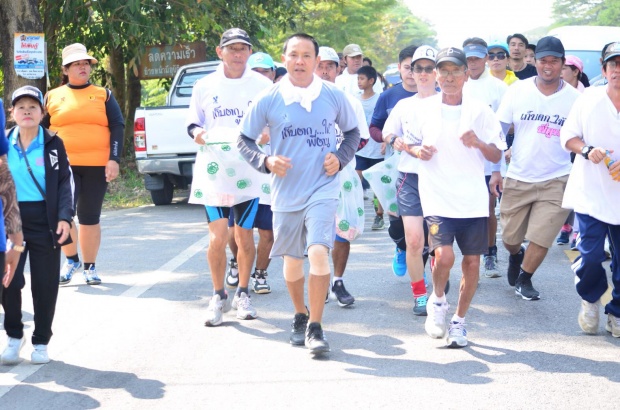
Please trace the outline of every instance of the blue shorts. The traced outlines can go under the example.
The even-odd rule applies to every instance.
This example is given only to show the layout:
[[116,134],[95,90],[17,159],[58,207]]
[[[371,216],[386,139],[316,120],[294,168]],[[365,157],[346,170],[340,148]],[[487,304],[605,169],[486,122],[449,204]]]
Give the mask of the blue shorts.
[[363,171],[368,169],[377,164],[384,161],[384,158],[368,158],[356,155],[355,156],[356,161],[356,165],[355,169]]
[[428,225],[429,233],[429,250],[433,252],[436,248],[447,245],[452,246],[455,239],[463,255],[480,255],[488,253],[488,217],[470,218],[451,218],[436,216],[429,216],[424,218]]
[[[263,230],[273,230],[273,214],[271,210],[271,205],[259,204],[258,207],[254,222],[254,227]],[[234,216],[231,212],[228,219],[228,227],[234,227]]]
[[[258,198],[237,204],[232,207],[223,207],[205,206],[207,221],[210,223],[222,218],[228,219],[232,216],[234,216],[234,221],[238,227],[246,229],[253,229],[258,208]],[[233,212],[231,216],[231,208]]]

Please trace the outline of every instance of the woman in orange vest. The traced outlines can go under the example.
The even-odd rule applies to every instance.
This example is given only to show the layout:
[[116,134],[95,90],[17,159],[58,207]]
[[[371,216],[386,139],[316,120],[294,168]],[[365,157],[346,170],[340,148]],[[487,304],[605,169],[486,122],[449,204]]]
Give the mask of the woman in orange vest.
[[63,85],[48,92],[46,99],[47,115],[42,125],[59,134],[64,141],[73,173],[75,185],[75,206],[80,226],[79,233],[74,222],[71,227],[72,244],[62,247],[67,260],[60,271],[60,284],[67,284],[82,265],[78,253],[77,245],[79,242],[83,260],[83,275],[87,285],[97,285],[101,283],[95,264],[101,240],[100,215],[108,182],[113,180],[119,175],[119,164],[123,146],[124,120],[119,106],[109,90],[89,83],[92,66],[98,61],[88,54],[85,45],[75,43],[64,48],[62,52]]

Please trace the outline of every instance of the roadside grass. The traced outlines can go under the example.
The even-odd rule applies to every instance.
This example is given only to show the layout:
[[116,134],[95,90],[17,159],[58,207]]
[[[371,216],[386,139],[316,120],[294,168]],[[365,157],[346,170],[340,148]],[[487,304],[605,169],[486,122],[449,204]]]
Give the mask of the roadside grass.
[[131,208],[151,204],[151,200],[150,193],[144,187],[144,177],[137,170],[134,162],[130,162],[121,167],[120,174],[115,180],[108,184],[108,188],[104,200],[103,209],[118,209]]

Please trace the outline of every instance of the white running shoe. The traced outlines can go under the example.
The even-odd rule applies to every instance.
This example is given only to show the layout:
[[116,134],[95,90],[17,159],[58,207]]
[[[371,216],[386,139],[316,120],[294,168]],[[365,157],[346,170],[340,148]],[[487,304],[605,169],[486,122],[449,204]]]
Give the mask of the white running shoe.
[[45,364],[50,362],[50,361],[47,350],[47,345],[33,345],[34,349],[31,355],[31,363],[34,364]]
[[446,346],[450,348],[461,348],[467,346],[468,342],[467,337],[467,332],[465,328],[465,324],[457,322],[451,321],[449,325],[448,334],[446,340]]
[[425,322],[425,329],[428,335],[433,338],[443,338],[446,333],[446,315],[449,309],[449,305],[447,302],[443,303],[436,303],[436,297],[433,291],[426,305],[427,313],[427,318]]
[[230,296],[223,300],[221,299],[220,295],[216,294],[211,299],[209,303],[207,310],[207,318],[205,322],[205,326],[211,326],[209,327],[219,326],[223,321],[223,313],[227,312],[231,309]]
[[23,337],[19,339],[8,337],[7,345],[2,353],[1,357],[1,361],[2,365],[14,365],[19,362],[19,358],[20,352],[25,342],[25,338]]
[[589,334],[597,334],[599,327],[599,309],[600,305],[597,300],[597,303],[592,303],[582,300],[581,307],[578,317],[578,322],[580,327],[584,333]]
[[233,306],[237,311],[236,318],[243,320],[249,320],[257,318],[257,313],[256,309],[252,306],[251,299],[245,292],[241,292],[240,294],[236,294],[233,300]]

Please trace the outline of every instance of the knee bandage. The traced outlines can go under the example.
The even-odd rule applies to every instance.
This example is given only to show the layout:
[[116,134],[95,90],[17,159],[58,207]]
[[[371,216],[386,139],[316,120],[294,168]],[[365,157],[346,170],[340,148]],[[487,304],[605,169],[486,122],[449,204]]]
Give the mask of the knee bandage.
[[290,282],[295,282],[303,278],[304,278],[303,263],[303,259],[298,259],[288,256],[284,256],[283,271],[285,281]]
[[330,275],[329,259],[328,254],[328,248],[323,245],[313,245],[308,248],[308,254],[310,265],[310,274],[320,276]]

